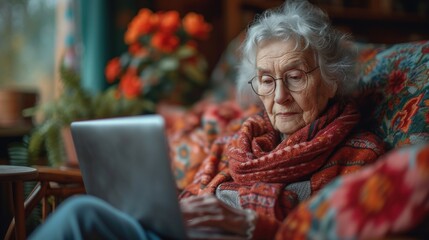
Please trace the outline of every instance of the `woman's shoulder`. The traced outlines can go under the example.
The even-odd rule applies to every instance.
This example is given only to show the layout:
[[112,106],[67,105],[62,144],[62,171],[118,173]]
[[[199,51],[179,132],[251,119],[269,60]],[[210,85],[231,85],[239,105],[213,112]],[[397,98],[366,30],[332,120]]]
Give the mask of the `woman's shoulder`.
[[386,144],[375,134],[367,130],[359,128],[358,128],[354,130],[353,130],[350,135],[346,138],[343,144],[344,147],[351,147],[355,149],[370,150],[374,152],[377,156],[381,156],[386,150]]

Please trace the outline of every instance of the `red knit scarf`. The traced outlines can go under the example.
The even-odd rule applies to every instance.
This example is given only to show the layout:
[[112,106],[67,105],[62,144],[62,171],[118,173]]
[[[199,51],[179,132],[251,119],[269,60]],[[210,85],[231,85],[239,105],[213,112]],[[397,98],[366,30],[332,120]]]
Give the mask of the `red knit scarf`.
[[274,130],[267,116],[256,116],[251,118],[243,124],[239,137],[234,141],[231,142],[226,154],[229,158],[231,174],[235,182],[241,184],[245,184],[261,182],[272,183],[290,183],[298,181],[319,169],[325,163],[327,158],[339,143],[341,143],[355,126],[359,120],[359,115],[357,111],[349,105],[345,107],[344,111],[340,112],[339,104],[336,104],[328,110],[325,114],[315,121],[291,135],[284,141],[280,142],[280,137],[279,132]]
[[[253,116],[244,122],[242,128],[236,135],[218,140],[212,147],[211,153],[203,163],[195,178],[194,183],[185,190],[182,197],[195,194],[214,193],[217,187],[222,183],[221,189],[235,190],[239,192],[240,202],[243,208],[250,208],[267,215],[282,220],[288,213],[293,208],[298,204],[297,194],[291,191],[283,190],[287,184],[299,181],[311,180],[312,192],[316,191],[338,174],[338,170],[332,171],[331,166],[340,165],[344,166],[350,163],[351,168],[355,165],[357,159],[353,159],[354,153],[350,153],[350,159],[333,159],[332,155],[338,150],[339,145],[344,142],[358,122],[360,117],[356,109],[351,104],[343,107],[339,104],[334,104],[320,117],[310,124],[299,130],[282,141],[279,132],[274,130],[266,114]],[[351,151],[361,151],[355,147],[347,149],[346,156]],[[372,162],[376,157],[370,156],[362,158]],[[357,164],[366,164],[361,162]]]

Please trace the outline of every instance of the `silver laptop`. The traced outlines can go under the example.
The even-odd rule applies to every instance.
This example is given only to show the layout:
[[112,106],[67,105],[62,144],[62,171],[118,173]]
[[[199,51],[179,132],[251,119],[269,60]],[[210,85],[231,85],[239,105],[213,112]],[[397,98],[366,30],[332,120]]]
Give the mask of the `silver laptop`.
[[115,207],[137,219],[142,224],[166,239],[186,239],[187,235],[177,198],[177,191],[171,168],[168,144],[165,136],[164,121],[160,115],[143,115],[145,116],[127,117],[73,122],[71,126],[72,134],[84,183],[87,193],[103,199]]

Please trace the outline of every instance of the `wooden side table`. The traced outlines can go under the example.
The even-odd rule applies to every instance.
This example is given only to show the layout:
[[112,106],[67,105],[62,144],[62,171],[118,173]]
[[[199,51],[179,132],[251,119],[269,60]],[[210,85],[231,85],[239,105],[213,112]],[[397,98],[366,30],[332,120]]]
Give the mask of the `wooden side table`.
[[12,201],[13,205],[15,222],[16,222],[15,229],[15,233],[16,239],[25,239],[26,237],[25,221],[24,198],[24,189],[23,185],[24,181],[28,181],[36,179],[38,175],[37,169],[28,167],[18,166],[4,165],[0,165],[0,181],[2,181],[10,183],[12,196]]

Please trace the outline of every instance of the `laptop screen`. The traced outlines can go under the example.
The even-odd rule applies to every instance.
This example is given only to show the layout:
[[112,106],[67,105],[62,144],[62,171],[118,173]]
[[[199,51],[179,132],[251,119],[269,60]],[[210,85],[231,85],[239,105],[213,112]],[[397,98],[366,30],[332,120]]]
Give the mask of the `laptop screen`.
[[87,193],[103,199],[120,210],[138,219],[140,223],[166,238],[185,239],[186,233],[177,198],[177,190],[171,168],[169,149],[165,133],[165,126],[164,119],[159,115],[148,115],[72,122],[71,128],[74,144]]

